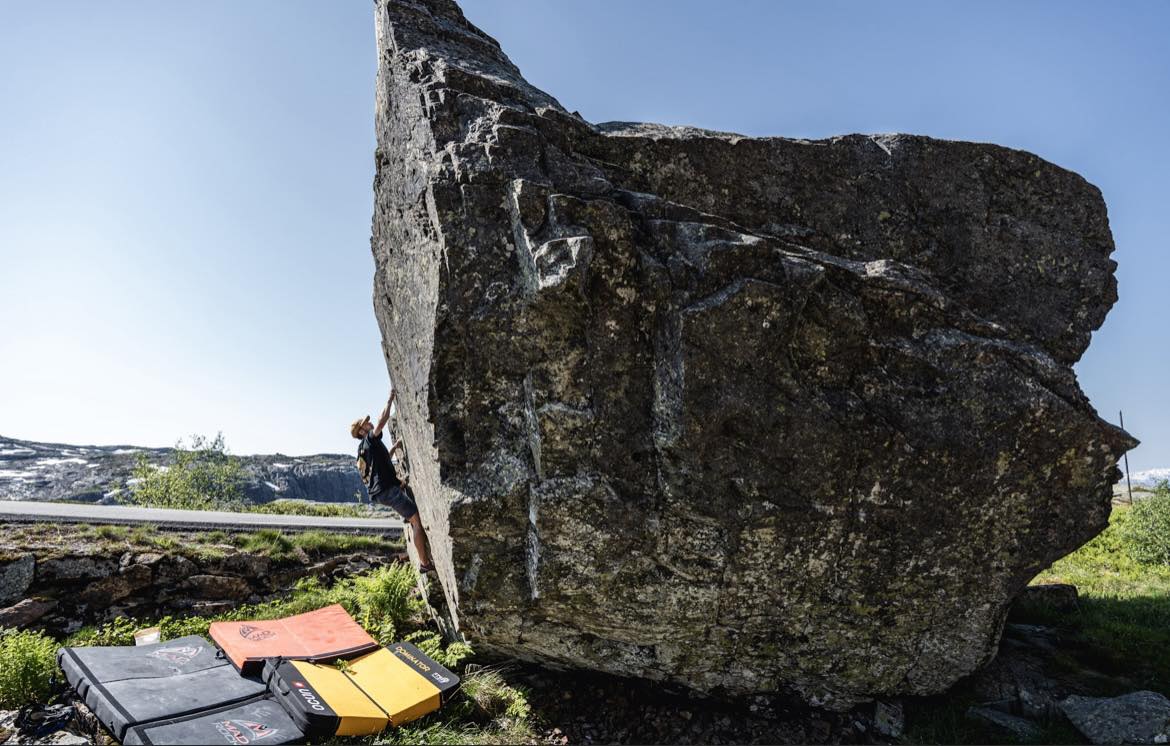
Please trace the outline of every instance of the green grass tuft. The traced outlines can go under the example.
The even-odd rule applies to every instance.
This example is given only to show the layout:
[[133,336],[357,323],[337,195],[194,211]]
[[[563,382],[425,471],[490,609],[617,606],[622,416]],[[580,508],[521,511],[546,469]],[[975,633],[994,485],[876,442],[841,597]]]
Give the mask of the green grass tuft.
[[69,647],[100,646],[133,645],[134,641],[133,635],[134,631],[148,625],[141,624],[132,618],[117,616],[114,620],[99,627],[88,626],[82,628],[66,639],[64,645]]
[[240,534],[235,537],[235,543],[240,549],[255,554],[261,554],[277,559],[289,558],[293,551],[293,544],[289,536],[276,529],[262,529],[254,532]]
[[114,541],[123,540],[127,537],[129,530],[126,526],[116,525],[102,525],[94,528],[93,531],[95,535],[101,538]]
[[509,685],[499,671],[488,669],[478,669],[467,674],[460,683],[460,690],[464,696],[471,700],[480,711],[492,719],[526,720],[532,714],[527,693],[524,689]]

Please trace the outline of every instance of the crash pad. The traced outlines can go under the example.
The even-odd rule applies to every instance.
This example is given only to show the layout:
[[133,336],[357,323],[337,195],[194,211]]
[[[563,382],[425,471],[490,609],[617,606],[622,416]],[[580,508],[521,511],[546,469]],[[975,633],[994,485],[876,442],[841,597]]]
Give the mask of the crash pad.
[[[300,743],[304,736],[281,706],[269,697],[258,697],[247,701],[177,718],[172,718],[136,726],[129,729],[123,742],[127,746],[147,745],[226,744],[242,746],[256,742],[263,745]],[[232,669],[233,675],[239,675]]]
[[314,611],[275,620],[216,622],[210,625],[210,635],[234,666],[245,675],[258,675],[263,669],[265,659],[275,657],[322,662],[356,656],[374,649],[379,645],[352,618],[341,605],[335,604]]
[[398,726],[436,710],[459,683],[459,678],[409,643],[401,642],[343,663],[319,664],[305,661],[271,660],[265,665],[263,677],[272,693],[304,733],[311,738],[376,734],[390,725]]
[[155,720],[178,717],[238,702],[263,694],[266,686],[257,679],[243,677],[219,655],[215,646],[201,636],[189,636],[168,641],[141,646],[67,647],[59,650],[57,658],[67,680],[103,724],[121,741],[129,727]]

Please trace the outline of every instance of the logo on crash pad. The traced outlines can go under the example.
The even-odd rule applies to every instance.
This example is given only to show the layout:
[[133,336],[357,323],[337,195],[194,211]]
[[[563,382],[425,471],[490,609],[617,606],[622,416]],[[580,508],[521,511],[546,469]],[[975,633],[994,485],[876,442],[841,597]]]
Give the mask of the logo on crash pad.
[[158,649],[147,654],[150,657],[181,665],[188,663],[202,652],[203,646],[177,646]]
[[227,743],[245,745],[275,735],[278,730],[259,723],[244,720],[232,719],[215,723],[215,728],[224,738]]
[[260,641],[272,638],[276,636],[276,632],[271,630],[264,629],[243,623],[239,628],[239,632],[242,638],[252,641]]

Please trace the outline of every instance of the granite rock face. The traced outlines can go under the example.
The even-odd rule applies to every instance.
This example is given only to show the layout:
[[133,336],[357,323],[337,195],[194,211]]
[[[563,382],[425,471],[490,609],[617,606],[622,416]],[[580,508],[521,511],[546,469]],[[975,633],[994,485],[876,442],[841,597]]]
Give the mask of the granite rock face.
[[376,266],[374,302],[389,372],[399,391],[398,421],[453,627],[503,654],[731,693],[793,692],[814,703],[840,708],[870,696],[936,693],[993,657],[1008,605],[1034,574],[1105,527],[1117,458],[1135,441],[1097,417],[1070,370],[1116,298],[1112,240],[1101,195],[1084,180],[1033,155],[1000,147],[900,135],[843,137],[820,141],[761,138],[647,124],[590,124],[526,82],[495,41],[470,24],[451,0],[378,0],[377,167],[372,247]]

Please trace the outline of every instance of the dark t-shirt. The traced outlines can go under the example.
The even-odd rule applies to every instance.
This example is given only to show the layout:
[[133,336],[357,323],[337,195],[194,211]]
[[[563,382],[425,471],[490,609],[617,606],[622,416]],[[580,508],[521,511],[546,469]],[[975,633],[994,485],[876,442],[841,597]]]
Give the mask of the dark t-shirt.
[[371,496],[377,495],[393,487],[399,486],[400,482],[396,475],[389,452],[384,444],[380,435],[375,436],[372,431],[361,440],[358,450],[358,457],[366,462],[366,472],[362,475],[368,491]]

